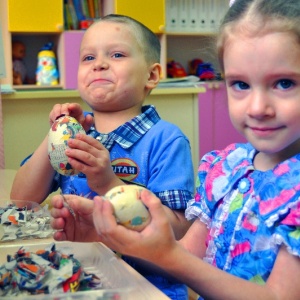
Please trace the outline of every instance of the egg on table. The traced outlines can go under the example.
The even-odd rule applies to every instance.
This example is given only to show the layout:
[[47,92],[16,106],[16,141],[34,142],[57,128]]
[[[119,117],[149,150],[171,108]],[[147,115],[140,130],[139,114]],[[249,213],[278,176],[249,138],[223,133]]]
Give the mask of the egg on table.
[[58,117],[51,127],[48,134],[48,156],[51,164],[54,169],[60,174],[68,176],[73,175],[78,173],[68,162],[68,158],[65,153],[65,151],[68,147],[68,140],[71,138],[75,138],[76,134],[80,133],[82,134],[86,134],[84,129],[80,123],[74,118],[69,116],[63,115],[65,116]]
[[118,222],[122,225],[130,229],[134,230],[139,231],[143,230],[150,221],[151,217],[146,207],[141,200],[140,194],[145,188],[135,185],[122,185],[113,188],[105,194],[105,198],[111,202],[113,206],[115,215]]

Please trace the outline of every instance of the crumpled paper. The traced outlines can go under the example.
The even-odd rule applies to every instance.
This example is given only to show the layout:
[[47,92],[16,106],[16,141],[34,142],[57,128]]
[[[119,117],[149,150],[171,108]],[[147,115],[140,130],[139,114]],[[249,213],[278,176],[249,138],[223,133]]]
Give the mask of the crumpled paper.
[[0,242],[12,241],[18,239],[46,238],[51,237],[54,232],[50,224],[50,214],[48,210],[48,206],[43,207],[39,206],[32,209],[28,209],[26,205],[21,207],[19,207],[14,204],[9,204],[4,207],[0,207]]
[[8,255],[7,262],[0,266],[0,296],[36,295],[39,294],[49,294],[72,293],[78,291],[99,289],[103,287],[100,280],[96,275],[86,273],[78,260],[71,253],[64,253],[56,249],[55,243],[52,243],[50,246],[35,252],[28,252],[22,247],[13,255]]

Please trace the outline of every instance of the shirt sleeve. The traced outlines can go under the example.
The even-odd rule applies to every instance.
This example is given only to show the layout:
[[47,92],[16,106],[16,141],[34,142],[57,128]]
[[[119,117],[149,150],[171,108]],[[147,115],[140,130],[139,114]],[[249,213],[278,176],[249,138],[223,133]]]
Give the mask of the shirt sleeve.
[[149,162],[150,170],[149,169],[150,177],[147,187],[160,198],[163,204],[173,209],[181,210],[186,209],[188,201],[194,197],[194,172],[190,146],[189,142],[185,135],[176,127],[170,126],[156,132],[155,144],[152,145],[151,150],[151,161]]

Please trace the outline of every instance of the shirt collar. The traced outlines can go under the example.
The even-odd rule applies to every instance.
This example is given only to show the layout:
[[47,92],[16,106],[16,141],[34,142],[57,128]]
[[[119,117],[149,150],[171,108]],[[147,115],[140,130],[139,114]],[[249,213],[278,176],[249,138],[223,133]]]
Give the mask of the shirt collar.
[[104,134],[97,132],[94,126],[91,127],[87,134],[94,137],[98,140],[109,150],[113,146],[114,142],[118,143],[122,148],[127,149],[133,145],[141,138],[161,119],[153,105],[142,106],[142,110],[141,114],[135,117],[129,121],[120,126],[113,131],[107,134]]

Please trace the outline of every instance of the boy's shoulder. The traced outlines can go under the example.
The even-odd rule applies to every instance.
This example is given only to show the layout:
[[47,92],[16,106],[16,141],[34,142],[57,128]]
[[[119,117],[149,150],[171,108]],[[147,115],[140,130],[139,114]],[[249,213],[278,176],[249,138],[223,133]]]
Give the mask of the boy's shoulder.
[[156,124],[155,123],[151,129],[152,130],[153,130],[161,132],[163,134],[169,134],[171,133],[179,135],[185,136],[185,135],[178,125],[175,124],[170,122],[163,119],[160,119]]

